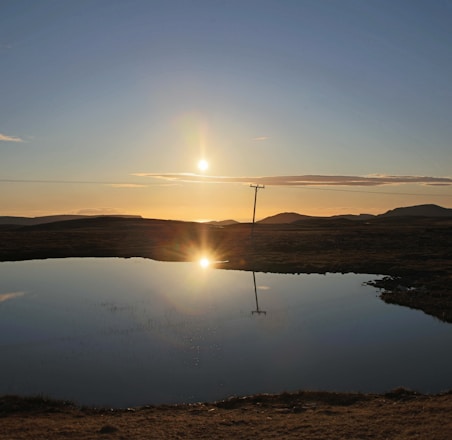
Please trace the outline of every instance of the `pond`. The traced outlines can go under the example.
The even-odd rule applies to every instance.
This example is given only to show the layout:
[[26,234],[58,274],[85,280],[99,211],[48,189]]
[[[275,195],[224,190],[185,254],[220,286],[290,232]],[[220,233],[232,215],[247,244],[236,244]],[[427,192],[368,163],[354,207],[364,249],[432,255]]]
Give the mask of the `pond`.
[[70,258],[0,263],[0,394],[42,395],[73,400],[81,404],[120,407],[150,404],[190,402],[219,400],[234,395],[295,391],[300,389],[338,391],[382,392],[401,386],[428,393],[444,391],[452,388],[452,326],[414,310],[386,304],[378,298],[378,290],[362,284],[377,277],[369,274],[285,275],[204,268],[195,263],[168,263],[143,259],[87,258]]

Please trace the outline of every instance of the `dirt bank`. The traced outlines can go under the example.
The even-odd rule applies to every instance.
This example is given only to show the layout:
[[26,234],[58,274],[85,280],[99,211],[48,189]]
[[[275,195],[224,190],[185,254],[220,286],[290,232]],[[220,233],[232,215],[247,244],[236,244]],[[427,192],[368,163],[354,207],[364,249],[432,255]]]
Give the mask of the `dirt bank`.
[[121,439],[125,440],[164,439],[339,439],[418,439],[449,440],[452,429],[452,393],[432,396],[421,395],[401,389],[382,395],[343,394],[310,392],[302,392],[293,394],[265,395],[231,399],[223,402],[173,406],[153,406],[120,410],[80,408],[70,404],[45,400],[40,398],[22,399],[11,397],[0,398],[0,438],[13,440],[30,439]]

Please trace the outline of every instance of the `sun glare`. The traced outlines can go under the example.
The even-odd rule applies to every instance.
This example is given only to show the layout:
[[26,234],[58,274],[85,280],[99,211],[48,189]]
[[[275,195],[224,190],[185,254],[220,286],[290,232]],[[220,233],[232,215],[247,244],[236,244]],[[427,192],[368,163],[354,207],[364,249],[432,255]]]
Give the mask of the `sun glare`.
[[201,171],[205,171],[207,170],[209,166],[208,162],[204,159],[200,159],[198,163],[198,169]]
[[210,265],[210,261],[206,258],[201,258],[199,261],[199,263],[202,268],[206,268]]

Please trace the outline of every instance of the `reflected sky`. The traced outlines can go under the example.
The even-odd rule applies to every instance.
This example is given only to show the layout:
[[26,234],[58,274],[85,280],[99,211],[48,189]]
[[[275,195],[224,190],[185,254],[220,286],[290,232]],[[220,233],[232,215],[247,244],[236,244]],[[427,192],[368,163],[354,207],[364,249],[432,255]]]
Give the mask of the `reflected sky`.
[[294,391],[300,389],[377,392],[403,386],[426,392],[438,392],[451,388],[452,355],[448,349],[452,343],[452,327],[420,312],[382,302],[374,288],[362,284],[376,276],[351,274],[289,275],[220,270],[211,267],[203,268],[197,263],[166,263],[143,259],[85,258],[0,263],[0,298],[8,298],[0,302],[0,348],[2,355],[2,374],[0,378],[0,394],[43,394],[90,404],[114,406],[218,400],[229,396],[263,392]]

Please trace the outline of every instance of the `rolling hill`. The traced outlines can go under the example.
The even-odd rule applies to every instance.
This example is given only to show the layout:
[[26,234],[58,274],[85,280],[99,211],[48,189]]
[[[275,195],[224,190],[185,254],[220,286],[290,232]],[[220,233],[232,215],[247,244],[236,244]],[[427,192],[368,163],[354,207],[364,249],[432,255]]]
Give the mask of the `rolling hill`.
[[353,214],[343,215],[336,215],[329,217],[316,217],[304,215],[293,212],[286,212],[267,217],[259,221],[260,224],[288,224],[309,219],[344,219],[358,221],[366,221],[372,219],[396,217],[452,217],[452,209],[443,207],[433,204],[427,204],[423,205],[419,205],[406,207],[401,207],[390,210],[385,213],[377,215],[367,214],[361,214],[357,215]]
[[29,226],[71,220],[75,220],[80,219],[98,217],[111,217],[134,218],[141,218],[141,216],[129,215],[105,216],[97,216],[75,215],[50,215],[52,216],[32,217],[26,217],[4,216],[0,216],[0,225],[6,225]]

